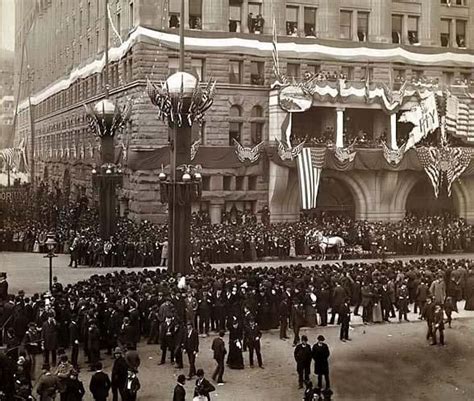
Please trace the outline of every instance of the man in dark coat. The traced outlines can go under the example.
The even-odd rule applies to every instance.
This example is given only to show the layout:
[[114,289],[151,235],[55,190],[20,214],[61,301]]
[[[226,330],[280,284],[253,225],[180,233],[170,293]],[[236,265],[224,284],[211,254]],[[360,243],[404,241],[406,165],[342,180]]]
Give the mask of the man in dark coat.
[[88,330],[88,337],[87,335],[88,346],[90,365],[90,369],[92,372],[96,364],[100,359],[100,332],[95,321],[92,321]]
[[69,327],[69,340],[71,344],[71,363],[76,370],[78,367],[78,360],[79,346],[80,332],[79,327],[77,323],[77,318],[73,317],[70,322]]
[[304,309],[304,305],[301,303],[295,303],[293,306],[292,310],[293,322],[293,326],[294,336],[293,345],[296,346],[300,340],[299,333],[300,329],[305,323]]
[[327,312],[329,308],[330,302],[330,294],[328,286],[325,284],[323,284],[322,288],[317,298],[317,310],[320,316],[320,325],[323,326],[327,326],[328,316],[327,317]]
[[262,334],[258,325],[252,317],[249,324],[245,329],[244,335],[245,337],[244,343],[245,342],[248,348],[249,352],[249,358],[250,366],[253,367],[254,365],[254,352],[255,352],[257,359],[259,367],[263,369],[263,363],[261,353],[261,338]]
[[431,344],[432,345],[436,345],[437,343],[437,333],[439,330],[439,341],[440,345],[444,345],[444,319],[443,310],[440,305],[436,305],[434,310],[433,323],[433,340]]
[[167,350],[170,350],[171,363],[174,363],[175,340],[175,336],[177,331],[177,327],[172,317],[166,317],[164,322],[161,324],[160,331],[160,341],[162,353],[160,365],[165,363],[166,359],[166,354]]
[[199,351],[199,338],[197,330],[194,329],[192,323],[188,321],[187,326],[187,330],[186,335],[184,341],[184,349],[188,356],[189,364],[189,369],[188,380],[192,378],[192,377],[196,375],[196,371],[195,364],[196,356]]
[[215,381],[217,377],[217,383],[223,383],[224,365],[225,356],[227,352],[223,338],[225,334],[225,331],[220,331],[218,337],[214,339],[211,348],[214,353],[214,358],[217,363],[217,366],[211,378]]
[[283,297],[279,304],[279,312],[280,334],[280,339],[284,340],[289,338],[287,335],[288,320],[289,316],[289,312],[288,301],[286,297]]
[[[194,396],[199,396],[199,395],[207,397],[207,400],[210,401],[210,393],[214,391],[215,387],[204,377],[204,372],[202,369],[198,369],[197,374],[196,386],[195,387]],[[223,383],[222,380],[221,383]]]
[[304,334],[301,338],[301,343],[296,346],[294,352],[294,356],[297,366],[299,388],[303,388],[303,381],[309,381],[312,356],[311,346],[307,343],[309,339]]
[[422,318],[426,320],[427,326],[427,332],[426,339],[428,340],[433,337],[433,323],[434,319],[435,305],[431,297],[428,297],[425,305],[422,312]]
[[337,324],[341,323],[340,309],[344,301],[347,296],[346,290],[341,286],[339,282],[337,282],[335,287],[333,291],[333,294],[331,308],[331,317],[330,324],[334,324],[335,322],[335,318],[337,312],[338,315],[338,319]]
[[102,363],[98,362],[96,365],[96,372],[92,376],[90,382],[89,389],[92,394],[95,401],[105,401],[107,398],[111,387],[111,383],[108,375],[102,371]]
[[0,303],[6,301],[8,296],[8,282],[6,279],[6,273],[0,273]]
[[329,348],[325,342],[324,336],[320,335],[318,337],[318,342],[313,346],[312,351],[312,356],[315,363],[314,369],[316,374],[318,378],[318,387],[322,389],[322,378],[324,375],[325,381],[326,389],[330,389],[329,370],[329,365],[328,361],[330,354]]
[[57,324],[52,314],[48,318],[48,320],[43,323],[42,328],[42,336],[44,351],[44,364],[49,366],[50,356],[50,352],[52,357],[52,363],[55,367],[56,364],[57,356],[56,352],[58,347],[58,329]]
[[127,382],[128,370],[128,365],[124,357],[123,358],[123,353],[120,347],[117,347],[114,351],[114,358],[115,358],[112,369],[111,380],[112,396],[113,394],[113,401],[118,401],[118,396],[119,392],[122,400],[124,400],[124,390]]
[[177,379],[177,383],[174,389],[173,397],[173,401],[185,401],[186,395],[186,391],[184,386],[185,384],[186,379],[184,375],[180,374]]
[[340,317],[341,321],[340,334],[340,340],[345,342],[346,341],[350,340],[349,337],[349,332],[350,316],[351,312],[350,308],[349,299],[346,299],[341,306],[339,310]]

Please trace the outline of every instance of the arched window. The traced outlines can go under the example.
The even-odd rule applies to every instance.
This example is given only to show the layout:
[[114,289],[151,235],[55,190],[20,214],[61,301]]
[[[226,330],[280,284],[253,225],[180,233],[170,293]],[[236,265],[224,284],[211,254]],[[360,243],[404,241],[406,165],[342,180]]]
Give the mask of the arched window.
[[265,121],[264,116],[263,108],[257,105],[252,108],[251,113],[251,145],[255,145],[259,143],[263,140],[263,129]]
[[240,143],[241,143],[241,138],[242,116],[242,111],[240,106],[234,105],[230,107],[229,116],[229,146],[234,146],[234,139]]

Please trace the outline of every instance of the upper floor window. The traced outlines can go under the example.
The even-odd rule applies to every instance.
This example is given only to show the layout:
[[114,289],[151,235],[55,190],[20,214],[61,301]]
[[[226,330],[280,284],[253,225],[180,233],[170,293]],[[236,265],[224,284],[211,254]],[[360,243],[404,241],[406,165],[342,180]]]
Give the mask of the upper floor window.
[[292,6],[287,6],[286,9],[286,29],[287,35],[294,36],[298,36],[298,7]]
[[169,6],[168,12],[169,20],[169,28],[179,28],[180,24],[180,20],[181,4],[180,0],[169,0],[168,4]]
[[287,65],[286,74],[288,77],[299,78],[300,74],[300,64],[288,63]]
[[262,107],[258,106],[254,106],[251,111],[251,144],[256,145],[263,140],[263,129],[265,121]]
[[305,36],[316,37],[316,8],[305,7],[304,10],[304,28]]
[[229,5],[229,32],[241,32],[241,15],[242,11],[241,6],[241,2],[238,0],[230,0]]
[[232,105],[229,111],[229,146],[234,146],[234,139],[241,144],[241,127],[242,123],[241,118],[241,110],[240,106]]
[[466,21],[462,20],[456,20],[456,42],[457,46],[461,48],[465,48],[466,46]]
[[249,2],[248,5],[249,12],[248,19],[248,28],[250,33],[255,33],[259,34],[263,33],[264,20],[261,14],[261,3],[253,3]]
[[192,29],[198,29],[198,30],[202,29],[202,0],[194,0],[189,2],[189,28]]
[[169,74],[170,76],[179,71],[179,61],[178,57],[169,57],[168,62],[168,66]]
[[361,42],[365,42],[368,40],[369,24],[369,13],[365,12],[358,12],[357,17],[357,28],[358,40]]
[[402,41],[402,35],[403,17],[400,15],[392,15],[392,43],[400,44]]
[[450,25],[451,21],[448,19],[442,19],[441,22],[440,32],[440,36],[441,46],[444,47],[448,47],[450,44],[450,33],[451,35],[450,29]]
[[418,36],[418,17],[414,16],[409,16],[408,19],[408,40],[410,44],[417,44],[419,43]]
[[264,83],[264,62],[256,61],[251,61],[251,84],[256,85],[263,85]]
[[458,6],[466,6],[467,4],[467,0],[441,0],[441,4],[445,4],[449,6],[455,5]]
[[352,11],[340,11],[340,38],[343,39],[352,39]]
[[200,81],[202,81],[204,77],[204,60],[202,59],[191,59],[191,64],[192,74]]
[[129,5],[129,27],[134,27],[134,4],[132,0]]
[[342,66],[341,69],[341,73],[343,77],[347,80],[353,80],[354,78],[354,68],[350,66]]
[[229,83],[234,84],[240,84],[242,80],[242,70],[241,65],[242,67],[242,62],[238,60],[230,60],[229,63]]

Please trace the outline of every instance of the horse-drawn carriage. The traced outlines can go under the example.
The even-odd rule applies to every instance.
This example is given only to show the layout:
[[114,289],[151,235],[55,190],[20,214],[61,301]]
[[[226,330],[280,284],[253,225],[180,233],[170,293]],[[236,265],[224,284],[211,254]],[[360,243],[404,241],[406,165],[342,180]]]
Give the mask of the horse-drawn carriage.
[[[342,256],[345,250],[346,245],[344,239],[338,236],[326,236],[319,230],[315,228],[308,231],[305,237],[306,242],[310,249],[318,250],[321,256],[321,260],[326,260],[326,254],[328,250],[333,250],[337,256],[338,259],[342,259]],[[308,259],[312,259],[311,255]]]

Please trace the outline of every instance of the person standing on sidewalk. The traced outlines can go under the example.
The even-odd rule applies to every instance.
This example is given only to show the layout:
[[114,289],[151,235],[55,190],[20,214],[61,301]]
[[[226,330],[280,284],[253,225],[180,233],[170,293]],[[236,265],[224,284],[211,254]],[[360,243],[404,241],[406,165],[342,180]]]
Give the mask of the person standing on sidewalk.
[[225,331],[220,331],[218,337],[214,339],[211,348],[214,353],[214,358],[217,363],[217,366],[212,376],[212,380],[216,381],[216,378],[218,384],[224,383],[223,378],[225,363],[225,356],[227,352],[223,338],[225,334]]
[[329,365],[328,361],[330,354],[329,348],[325,342],[324,336],[320,335],[317,338],[318,342],[313,346],[312,351],[312,356],[314,360],[315,364],[314,369],[316,375],[318,379],[318,388],[322,388],[322,378],[324,375],[325,381],[326,389],[330,389],[329,370]]
[[294,352],[294,356],[297,366],[298,379],[299,389],[303,388],[303,382],[309,381],[310,375],[312,356],[311,346],[308,343],[308,339],[306,335],[302,335],[301,339],[301,343],[296,346]]

